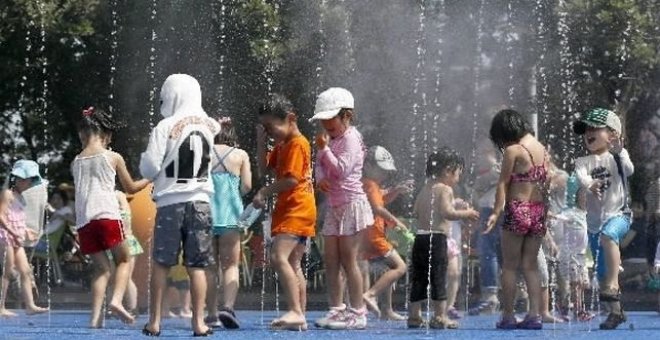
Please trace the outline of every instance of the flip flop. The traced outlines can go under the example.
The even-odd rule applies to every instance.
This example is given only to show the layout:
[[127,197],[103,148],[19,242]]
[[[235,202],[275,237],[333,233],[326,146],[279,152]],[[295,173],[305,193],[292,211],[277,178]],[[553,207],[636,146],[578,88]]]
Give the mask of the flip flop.
[[156,332],[154,331],[149,330],[147,325],[146,323],[144,327],[142,330],[142,334],[149,337],[159,337],[161,333],[160,330]]
[[218,314],[217,317],[218,319],[226,329],[236,329],[240,328],[240,323],[238,319],[237,319],[233,310],[226,309],[222,309]]

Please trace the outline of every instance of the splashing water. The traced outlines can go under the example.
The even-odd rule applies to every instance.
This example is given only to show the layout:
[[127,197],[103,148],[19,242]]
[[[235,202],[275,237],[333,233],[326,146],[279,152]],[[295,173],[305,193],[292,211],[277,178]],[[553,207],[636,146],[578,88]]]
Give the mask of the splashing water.
[[513,48],[514,34],[515,36],[514,29],[513,18],[514,10],[512,6],[512,1],[510,0],[507,3],[507,31],[505,36],[506,50],[506,54],[510,59],[508,65],[509,74],[508,77],[509,82],[508,97],[510,106],[514,104],[515,94],[514,71],[515,67],[514,63],[515,59]]
[[149,123],[152,124],[153,117],[155,113],[155,104],[156,94],[158,89],[155,81],[156,49],[156,42],[157,36],[156,32],[157,22],[157,13],[158,5],[157,0],[153,0],[151,5],[150,12],[151,10],[150,22],[152,26],[151,34],[150,49],[148,71],[149,78],[151,83],[151,88],[149,92]]
[[111,19],[112,23],[111,38],[110,70],[110,79],[109,81],[110,93],[108,97],[110,103],[108,107],[110,113],[113,113],[114,109],[114,98],[116,67],[117,57],[118,35],[118,21],[117,4],[117,0],[112,0],[110,4],[111,8]]
[[[576,98],[576,93],[574,90],[576,81],[573,75],[573,70],[575,65],[570,48],[569,41],[569,28],[567,22],[568,13],[566,9],[566,0],[559,0],[558,7],[558,32],[560,36],[560,58],[562,83],[561,84],[563,121],[570,121],[575,108]],[[562,148],[563,154],[563,168],[567,168],[573,157],[573,150],[570,146],[571,137],[570,124],[564,124],[562,130],[562,140],[564,144]]]
[[218,0],[219,12],[218,20],[219,22],[219,35],[218,44],[220,52],[218,63],[219,63],[218,76],[217,80],[219,84],[217,94],[218,113],[221,115],[224,113],[224,83],[225,77],[224,73],[225,65],[225,54],[226,44],[225,46],[226,34],[225,30],[226,28],[226,24],[225,22],[227,17],[225,0]]

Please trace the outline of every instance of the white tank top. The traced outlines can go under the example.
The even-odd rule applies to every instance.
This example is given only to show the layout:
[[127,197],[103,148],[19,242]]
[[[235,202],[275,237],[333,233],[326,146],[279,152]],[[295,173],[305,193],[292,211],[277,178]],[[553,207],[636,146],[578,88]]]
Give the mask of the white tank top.
[[76,228],[79,229],[83,227],[93,220],[106,219],[121,220],[119,205],[115,192],[115,182],[116,172],[110,163],[108,157],[109,155],[107,151],[96,155],[75,158],[72,165],[72,170],[75,186],[75,194]]

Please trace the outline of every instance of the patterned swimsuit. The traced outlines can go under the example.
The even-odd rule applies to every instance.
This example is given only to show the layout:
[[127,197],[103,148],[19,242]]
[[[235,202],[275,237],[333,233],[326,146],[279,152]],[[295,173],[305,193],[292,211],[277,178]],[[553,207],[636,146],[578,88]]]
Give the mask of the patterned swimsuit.
[[[544,201],[532,201],[512,200],[506,203],[503,229],[524,236],[534,236],[543,237],[547,230],[544,222],[545,218],[546,207]],[[531,160],[532,166],[526,173],[515,173],[511,175],[511,183],[535,182],[541,185],[547,180],[547,171],[543,163],[539,165],[534,164],[533,156],[527,148],[519,144],[529,155]]]

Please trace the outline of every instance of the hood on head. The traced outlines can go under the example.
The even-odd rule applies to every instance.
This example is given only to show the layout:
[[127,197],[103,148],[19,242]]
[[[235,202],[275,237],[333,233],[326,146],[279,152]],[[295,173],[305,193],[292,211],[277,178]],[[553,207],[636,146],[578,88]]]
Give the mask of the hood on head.
[[167,118],[182,112],[189,113],[203,112],[201,96],[201,89],[199,83],[194,77],[184,74],[171,74],[165,81],[162,86],[160,96],[161,103],[160,106],[160,112],[163,117]]

